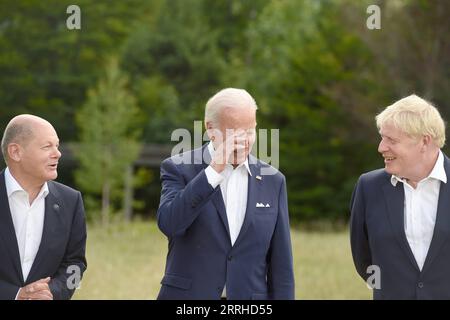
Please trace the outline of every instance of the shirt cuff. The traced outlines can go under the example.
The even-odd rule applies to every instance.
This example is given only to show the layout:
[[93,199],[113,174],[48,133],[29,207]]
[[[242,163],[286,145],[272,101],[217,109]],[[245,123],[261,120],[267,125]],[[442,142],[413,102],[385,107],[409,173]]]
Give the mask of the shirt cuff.
[[14,300],[17,300],[19,293],[21,288],[19,288],[19,289]]
[[212,187],[214,190],[224,179],[224,178],[221,174],[217,172],[210,166],[208,166],[205,170],[205,172],[208,182]]

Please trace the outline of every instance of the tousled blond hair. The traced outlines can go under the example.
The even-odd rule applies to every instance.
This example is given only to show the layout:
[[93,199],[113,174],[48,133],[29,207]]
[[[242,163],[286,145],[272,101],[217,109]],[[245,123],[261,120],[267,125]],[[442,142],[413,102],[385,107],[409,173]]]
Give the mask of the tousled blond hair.
[[384,124],[391,124],[405,133],[412,137],[420,138],[425,135],[429,135],[437,146],[441,149],[445,144],[445,124],[438,110],[432,104],[414,94],[397,101],[388,107],[376,116],[376,123],[379,131]]

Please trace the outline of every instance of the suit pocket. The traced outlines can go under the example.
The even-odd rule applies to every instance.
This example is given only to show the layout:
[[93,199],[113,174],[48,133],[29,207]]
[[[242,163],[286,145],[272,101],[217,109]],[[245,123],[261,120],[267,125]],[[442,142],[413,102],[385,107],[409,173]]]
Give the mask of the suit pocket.
[[186,290],[190,289],[192,281],[191,279],[186,278],[179,276],[176,275],[166,274],[163,278],[161,282],[162,285],[165,285],[177,288]]
[[253,295],[252,293],[251,300],[269,300],[269,295],[266,293],[254,293]]
[[258,208],[254,211],[256,215],[276,215],[277,211],[275,208]]

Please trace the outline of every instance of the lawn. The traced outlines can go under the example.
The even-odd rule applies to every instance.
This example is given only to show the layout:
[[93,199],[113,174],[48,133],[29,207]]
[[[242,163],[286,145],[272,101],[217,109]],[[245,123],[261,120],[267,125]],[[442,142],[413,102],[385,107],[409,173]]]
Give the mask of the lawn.
[[[119,223],[106,228],[95,226],[88,226],[88,236],[87,251],[88,267],[79,290],[74,294],[74,299],[155,299],[160,287],[160,283],[164,270],[165,257],[167,252],[167,241],[154,222],[145,222]],[[292,236],[294,260],[296,287],[296,299],[371,299],[371,293],[357,274],[352,263],[347,232],[317,232],[292,230]]]

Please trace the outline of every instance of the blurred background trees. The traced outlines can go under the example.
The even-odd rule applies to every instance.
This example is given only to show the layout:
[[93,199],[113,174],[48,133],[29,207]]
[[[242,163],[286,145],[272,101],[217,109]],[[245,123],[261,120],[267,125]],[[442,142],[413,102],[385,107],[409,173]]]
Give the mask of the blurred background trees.
[[79,143],[73,151],[76,158],[79,162],[79,168],[75,171],[76,184],[86,192],[88,198],[87,207],[88,211],[97,209],[96,201],[88,196],[101,196],[101,218],[104,225],[108,224],[110,214],[114,209],[111,204],[115,198],[123,199],[123,188],[125,181],[125,174],[133,162],[137,159],[140,149],[140,131],[139,111],[134,96],[127,90],[128,80],[120,69],[116,58],[110,58],[105,67],[105,74],[96,88],[88,91],[87,102],[76,112],[76,122],[79,129]]
[[[3,0],[0,4],[0,127],[4,128],[11,117],[24,112],[42,116],[54,124],[62,142],[85,142],[102,144],[100,137],[121,141],[134,141],[145,144],[176,145],[169,139],[172,130],[182,127],[193,130],[193,120],[203,120],[203,109],[208,98],[223,87],[244,87],[254,96],[259,106],[258,119],[259,128],[280,128],[280,168],[287,177],[290,212],[293,221],[310,221],[325,219],[335,222],[346,222],[348,218],[348,203],[354,183],[362,172],[380,167],[383,163],[377,153],[378,135],[373,119],[376,113],[403,96],[415,93],[436,104],[446,120],[450,117],[450,18],[450,1],[442,0],[253,0],[186,0],[76,1],[82,12],[81,30],[66,30],[66,8],[72,2],[63,0],[25,1]],[[61,166],[59,179],[80,189],[100,204],[100,172],[109,172],[105,163],[120,162],[116,156],[103,152],[97,147],[75,151],[76,162],[71,166]],[[135,211],[144,216],[152,216],[158,205],[159,193],[158,168],[155,164],[142,174],[148,183],[136,189],[135,198],[145,203]],[[375,3],[381,7],[381,30],[368,30],[366,7]],[[105,67],[110,56],[118,57],[117,63]],[[134,150],[126,160],[131,163],[136,156]],[[113,131],[102,135],[107,126]],[[109,107],[98,113],[100,105]],[[121,101],[121,92],[129,98]],[[115,128],[120,136],[112,135]],[[109,173],[108,177],[121,175]]]

